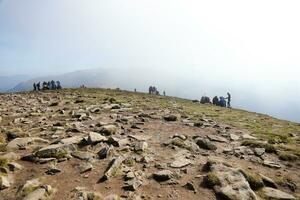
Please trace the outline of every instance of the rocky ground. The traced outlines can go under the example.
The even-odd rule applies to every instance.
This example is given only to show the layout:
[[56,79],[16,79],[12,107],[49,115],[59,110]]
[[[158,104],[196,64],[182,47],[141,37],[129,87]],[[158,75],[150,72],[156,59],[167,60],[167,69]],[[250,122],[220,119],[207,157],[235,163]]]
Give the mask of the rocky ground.
[[[7,200],[24,199],[28,200],[45,199],[61,200],[66,199],[82,200],[145,199],[230,199],[234,200],[275,199],[299,199],[300,195],[299,188],[300,178],[299,145],[300,125],[278,120],[262,115],[232,109],[220,108],[209,105],[201,105],[196,101],[192,101],[168,97],[153,96],[144,94],[112,90],[79,89],[48,92],[5,94],[0,95],[0,199]],[[263,134],[260,130],[265,130],[271,126],[272,130]]]

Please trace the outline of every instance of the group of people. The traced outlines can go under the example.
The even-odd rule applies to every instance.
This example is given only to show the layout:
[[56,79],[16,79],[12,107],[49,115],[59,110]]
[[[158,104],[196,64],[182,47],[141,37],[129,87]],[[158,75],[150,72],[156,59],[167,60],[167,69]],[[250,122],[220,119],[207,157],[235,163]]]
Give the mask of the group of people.
[[44,81],[42,84],[42,88],[41,85],[41,83],[40,82],[36,83],[33,83],[33,89],[34,91],[47,90],[51,90],[62,89],[60,81],[56,81],[52,80],[53,81],[47,81],[49,82]]
[[[231,108],[231,95],[228,91],[227,93],[227,97],[226,98],[222,96],[218,97],[219,96],[215,96],[212,101],[212,104],[218,106]],[[200,101],[200,103],[204,104],[207,103],[211,103],[210,98],[206,96],[203,96]]]
[[[149,89],[149,94],[160,95],[160,93],[156,87],[154,86],[150,86]],[[163,95],[166,96],[166,92],[164,91],[163,90]]]
[[[214,105],[218,106],[231,108],[231,95],[228,91],[227,93],[227,97],[226,98],[222,96],[219,99],[218,96],[215,96],[213,99],[213,103],[212,101],[213,105]],[[227,103],[226,101],[227,98]]]

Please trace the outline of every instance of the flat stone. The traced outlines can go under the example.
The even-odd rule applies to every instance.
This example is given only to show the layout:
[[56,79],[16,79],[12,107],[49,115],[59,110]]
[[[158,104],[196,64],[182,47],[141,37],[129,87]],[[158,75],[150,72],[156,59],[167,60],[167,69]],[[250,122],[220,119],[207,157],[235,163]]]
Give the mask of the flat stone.
[[50,142],[41,138],[35,137],[25,137],[23,138],[17,138],[11,141],[7,144],[7,150],[16,150],[22,148],[26,148],[35,144],[47,144]]
[[243,134],[242,137],[242,139],[246,139],[247,141],[247,139],[252,140],[257,140],[257,138],[253,136],[252,136],[249,134]]
[[272,188],[268,187],[266,187],[262,189],[263,194],[269,199],[276,200],[294,200],[297,199],[293,196],[282,191]]
[[101,142],[104,142],[108,140],[106,137],[101,135],[101,134],[94,132],[90,132],[88,138],[88,140],[87,140],[89,144],[93,144]]
[[219,136],[213,135],[207,135],[207,137],[209,140],[223,143],[227,143],[228,142],[227,139],[224,138]]
[[15,162],[10,162],[8,165],[8,166],[11,172],[12,171],[16,171],[24,169],[23,168],[21,165]]
[[140,179],[135,178],[134,179],[127,181],[126,180],[124,187],[123,185],[123,189],[129,191],[133,191],[138,190],[136,189],[142,185],[142,181],[138,180]]
[[71,155],[76,158],[81,160],[85,160],[87,161],[92,160],[95,156],[95,154],[87,151],[74,151],[76,152],[72,152]]
[[180,168],[185,167],[191,164],[191,161],[185,158],[181,157],[177,159],[173,162],[172,162],[170,166],[173,168]]
[[268,167],[277,169],[281,168],[280,164],[277,163],[273,161],[264,160],[263,165]]
[[76,147],[74,144],[53,144],[39,150],[33,154],[37,157],[42,158],[58,158],[65,157],[69,152],[76,151],[77,148]]
[[132,138],[139,141],[146,141],[150,139],[151,137],[152,136],[138,135],[128,135],[129,138]]

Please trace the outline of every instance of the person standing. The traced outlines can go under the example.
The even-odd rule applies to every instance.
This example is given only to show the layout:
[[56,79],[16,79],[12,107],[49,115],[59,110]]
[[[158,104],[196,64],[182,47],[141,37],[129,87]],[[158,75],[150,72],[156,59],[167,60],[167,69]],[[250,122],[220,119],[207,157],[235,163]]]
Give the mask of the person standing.
[[227,107],[230,108],[231,108],[231,95],[228,91],[227,94],[227,99],[226,97],[227,101]]
[[33,84],[33,91],[36,91],[37,89],[35,81]]

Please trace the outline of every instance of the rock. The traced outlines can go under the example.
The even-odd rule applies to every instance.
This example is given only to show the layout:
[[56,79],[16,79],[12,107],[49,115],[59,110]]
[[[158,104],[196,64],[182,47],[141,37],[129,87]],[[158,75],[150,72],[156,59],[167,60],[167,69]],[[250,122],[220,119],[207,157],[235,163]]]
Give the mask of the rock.
[[20,159],[20,155],[17,154],[13,152],[10,152],[6,153],[0,156],[0,159],[6,159],[10,161],[17,160],[19,160]]
[[10,171],[13,171],[22,170],[23,168],[21,165],[15,162],[10,162],[8,165]]
[[57,168],[53,167],[49,169],[45,172],[47,175],[54,175],[61,172],[61,170]]
[[127,172],[127,173],[124,178],[126,181],[129,180],[133,179],[134,177],[135,179],[135,175],[134,172],[131,171]]
[[114,153],[114,148],[111,144],[110,146],[106,146],[100,150],[97,154],[99,158],[100,159],[104,159],[109,157],[113,155]]
[[130,135],[127,137],[132,138],[139,141],[146,141],[150,139],[151,137],[152,136],[138,135]]
[[229,136],[230,138],[230,140],[235,141],[239,140],[240,137],[237,135],[231,133]]
[[207,135],[207,138],[211,141],[219,142],[223,143],[227,143],[228,142],[227,139],[224,138],[219,136],[213,135]]
[[240,137],[242,137],[242,139],[247,140],[257,140],[257,138],[248,134],[244,134]]
[[142,181],[138,180],[140,179],[134,178],[128,181],[126,181],[125,185],[123,187],[124,190],[130,191],[134,191],[139,187],[142,185]]
[[215,150],[217,149],[216,145],[215,145],[211,142],[209,141],[211,140],[205,139],[200,138],[196,140],[196,144],[201,148],[208,150]]
[[262,156],[265,152],[265,148],[254,148],[254,154],[257,156]]
[[59,144],[67,145],[71,145],[74,144],[74,145],[78,144],[82,141],[83,137],[84,136],[77,135],[79,136],[75,136],[67,138],[61,139],[59,142]]
[[120,156],[116,158],[115,158],[110,162],[109,166],[105,172],[102,178],[103,180],[107,180],[114,176],[117,172],[121,165],[124,159]]
[[172,162],[170,166],[173,168],[181,168],[187,166],[191,164],[191,161],[183,157],[181,157],[177,159],[173,162]]
[[280,169],[281,168],[280,164],[272,161],[266,160],[264,160],[263,165],[271,168]]
[[187,138],[188,137],[182,134],[177,134],[176,132],[175,136],[174,134],[172,138],[178,138],[182,140],[186,140]]
[[101,127],[100,132],[101,133],[102,133],[106,135],[113,135],[117,133],[117,127],[114,125],[105,125]]
[[236,169],[228,165],[228,164],[217,161],[209,160],[206,164],[205,166],[213,175],[217,181],[214,181],[217,185],[214,186],[212,185],[217,195],[218,195],[223,198],[221,199],[237,200],[241,199],[246,200],[256,200],[257,198],[255,194],[250,187],[249,183],[247,181],[244,176],[239,169]]
[[66,144],[68,145],[62,144],[53,144],[51,145],[50,145],[41,149],[34,153],[35,156],[41,158],[58,158],[56,159],[67,157],[69,153],[69,152],[76,151],[76,146],[72,144]]
[[111,144],[116,147],[119,147],[129,145],[131,143],[127,138],[121,139],[120,139],[116,137],[110,136],[108,139],[107,143],[110,144]]
[[248,155],[254,155],[254,153],[249,147],[245,146],[237,146],[239,147],[234,147],[233,151],[235,156]]
[[93,169],[93,165],[90,163],[84,163],[78,166],[78,167],[80,174],[90,171]]
[[106,137],[101,135],[101,134],[94,132],[90,132],[88,138],[87,142],[90,144],[95,144],[100,142],[104,142],[108,140]]
[[95,156],[95,154],[87,151],[76,151],[71,153],[72,156],[81,160],[85,160],[87,161],[92,160]]
[[188,190],[190,190],[196,193],[197,190],[196,189],[193,183],[191,182],[187,182],[183,187],[187,189]]
[[78,200],[102,200],[103,198],[102,194],[98,193],[99,192],[87,191],[86,188],[82,187],[77,187],[71,191],[70,195],[72,196],[67,199]]
[[[51,199],[50,195],[54,193],[54,192],[51,186],[49,185],[42,185],[44,186],[40,186],[40,187],[35,189],[27,195],[25,197],[23,200],[42,200]],[[30,189],[29,191],[31,191]]]
[[114,194],[110,195],[109,195],[104,198],[104,200],[120,200],[120,197],[118,195]]
[[25,137],[23,138],[17,138],[11,141],[7,144],[7,150],[16,150],[22,148],[26,148],[33,145],[38,144],[47,144],[50,142],[41,138],[35,137]]
[[10,187],[10,183],[8,177],[6,176],[0,175],[0,190],[2,190],[6,189]]
[[262,192],[265,197],[267,197],[267,199],[278,200],[292,200],[296,199],[295,197],[282,191],[272,188],[268,187],[266,187],[262,189]]
[[277,184],[270,178],[265,176],[261,174],[259,174],[261,177],[265,186],[274,188],[278,188]]
[[145,152],[148,148],[148,143],[143,141],[144,142],[139,142],[135,144],[134,150],[137,152]]
[[0,124],[2,121],[2,117],[0,115]]
[[173,172],[169,170],[163,170],[159,171],[153,174],[153,177],[156,181],[161,182],[170,180],[173,176]]
[[177,121],[177,116],[173,115],[168,115],[163,117],[165,121]]

